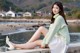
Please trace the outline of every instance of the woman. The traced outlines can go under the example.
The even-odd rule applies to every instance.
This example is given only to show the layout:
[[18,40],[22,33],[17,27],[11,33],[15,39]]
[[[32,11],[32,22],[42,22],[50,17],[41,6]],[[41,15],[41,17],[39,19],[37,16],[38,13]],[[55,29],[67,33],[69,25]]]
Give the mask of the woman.
[[[11,47],[11,48],[15,48],[13,47],[18,48],[28,49],[35,48],[36,46],[40,46],[42,48],[49,47],[51,51],[51,53],[64,53],[66,49],[68,44],[69,44],[70,40],[70,38],[68,30],[68,26],[66,25],[68,25],[66,21],[63,9],[63,6],[61,2],[56,2],[52,5],[52,9],[50,10],[52,10],[52,14],[51,23],[48,31],[45,27],[41,26],[38,28],[38,29],[27,43],[23,44],[15,44],[8,41],[10,40],[5,41],[8,43],[8,42],[12,44]],[[42,40],[38,40],[42,32],[43,36],[44,34],[44,39]]]

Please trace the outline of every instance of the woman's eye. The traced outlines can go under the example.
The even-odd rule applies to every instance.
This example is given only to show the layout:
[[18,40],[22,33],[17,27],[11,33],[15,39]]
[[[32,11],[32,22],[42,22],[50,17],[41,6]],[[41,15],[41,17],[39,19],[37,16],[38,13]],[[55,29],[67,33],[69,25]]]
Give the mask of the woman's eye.
[[54,9],[58,9],[58,7],[53,7]]
[[58,7],[55,8],[58,9]]

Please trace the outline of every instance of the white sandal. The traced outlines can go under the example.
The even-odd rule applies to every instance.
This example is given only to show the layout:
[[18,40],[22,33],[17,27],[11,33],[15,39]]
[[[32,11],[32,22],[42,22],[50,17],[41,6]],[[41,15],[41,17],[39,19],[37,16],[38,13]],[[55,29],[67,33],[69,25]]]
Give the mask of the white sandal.
[[8,48],[9,50],[13,50],[14,48],[14,47],[10,41],[9,40],[8,35],[6,38],[6,43],[9,47]]

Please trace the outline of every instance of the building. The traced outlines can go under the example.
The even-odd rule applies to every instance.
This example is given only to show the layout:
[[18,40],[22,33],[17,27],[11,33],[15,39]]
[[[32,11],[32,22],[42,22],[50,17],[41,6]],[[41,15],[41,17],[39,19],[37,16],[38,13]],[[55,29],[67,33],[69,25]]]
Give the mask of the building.
[[0,17],[5,17],[5,12],[0,11],[2,12],[0,12]]
[[23,12],[23,17],[32,17],[32,14],[29,12],[25,12],[24,14]]
[[10,9],[7,13],[6,11],[6,17],[15,17],[15,13],[11,10],[11,6]]
[[9,10],[10,11],[6,12],[6,16],[9,17],[15,17],[15,13],[13,11]]
[[38,16],[42,16],[43,15],[41,11],[37,11],[36,14]]
[[16,12],[16,17],[23,17],[23,12],[18,12],[17,14]]

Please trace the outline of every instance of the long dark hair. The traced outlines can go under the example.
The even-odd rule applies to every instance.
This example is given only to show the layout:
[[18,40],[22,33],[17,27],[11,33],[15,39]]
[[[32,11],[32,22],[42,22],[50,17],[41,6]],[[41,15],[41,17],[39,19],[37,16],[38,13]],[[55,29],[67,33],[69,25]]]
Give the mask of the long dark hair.
[[[58,1],[56,2],[52,5],[51,11],[53,9],[54,5],[57,5],[59,8],[59,13],[64,19],[66,24],[68,24],[65,18],[63,6],[61,2]],[[50,13],[52,14],[51,23],[54,23],[55,18],[52,17],[56,14],[53,13],[53,11]]]

